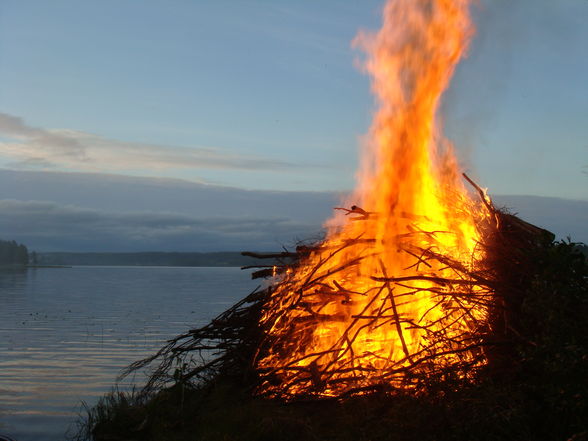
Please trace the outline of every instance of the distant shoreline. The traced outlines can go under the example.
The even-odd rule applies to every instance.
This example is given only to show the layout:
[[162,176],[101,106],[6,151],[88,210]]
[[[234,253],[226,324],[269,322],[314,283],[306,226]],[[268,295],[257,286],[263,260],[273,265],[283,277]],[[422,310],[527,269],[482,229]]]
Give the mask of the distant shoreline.
[[[242,255],[238,252],[135,252],[131,253],[117,252],[37,252],[35,263],[28,267],[60,267],[83,266],[151,266],[184,267],[238,267],[261,264],[258,259]],[[264,261],[263,264],[273,264],[272,262]]]
[[44,265],[33,264],[29,264],[24,266],[24,267],[29,268],[34,268],[32,269],[41,268],[71,268],[71,266],[61,265]]

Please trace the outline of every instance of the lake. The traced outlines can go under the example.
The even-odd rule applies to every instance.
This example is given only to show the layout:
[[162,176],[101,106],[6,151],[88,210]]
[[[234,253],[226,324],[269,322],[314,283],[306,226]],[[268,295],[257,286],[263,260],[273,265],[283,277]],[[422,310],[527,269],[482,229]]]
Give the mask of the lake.
[[0,270],[0,433],[11,436],[18,441],[54,441],[63,439],[75,420],[82,400],[91,405],[112,388],[120,371],[129,364],[154,352],[168,339],[191,328],[203,325],[252,291],[260,283],[250,280],[250,273],[237,268],[169,267],[80,267],[69,268],[37,268]]

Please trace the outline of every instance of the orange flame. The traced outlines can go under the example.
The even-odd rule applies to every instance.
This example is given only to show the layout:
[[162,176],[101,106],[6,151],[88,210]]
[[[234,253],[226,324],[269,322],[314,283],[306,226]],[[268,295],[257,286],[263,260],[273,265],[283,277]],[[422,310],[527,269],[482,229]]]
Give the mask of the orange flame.
[[[459,169],[450,144],[441,134],[436,116],[441,95],[447,87],[456,65],[464,55],[473,32],[466,0],[391,0],[384,6],[382,30],[372,36],[361,32],[353,43],[367,51],[365,67],[371,76],[378,107],[363,152],[357,187],[351,199],[357,204],[345,212],[349,221],[340,226],[341,213],[330,221],[327,237],[294,272],[286,274],[275,287],[261,320],[269,346],[258,354],[256,365],[263,380],[258,392],[272,396],[293,396],[307,394],[330,396],[361,392],[375,386],[410,387],[409,369],[417,365],[443,366],[458,362],[480,363],[473,349],[468,350],[471,337],[486,321],[487,309],[475,294],[487,295],[470,277],[464,277],[483,256],[477,245],[480,237],[477,226],[485,215],[470,199],[459,179]],[[450,260],[465,270],[459,275],[446,263]],[[462,295],[451,294],[457,285]]]

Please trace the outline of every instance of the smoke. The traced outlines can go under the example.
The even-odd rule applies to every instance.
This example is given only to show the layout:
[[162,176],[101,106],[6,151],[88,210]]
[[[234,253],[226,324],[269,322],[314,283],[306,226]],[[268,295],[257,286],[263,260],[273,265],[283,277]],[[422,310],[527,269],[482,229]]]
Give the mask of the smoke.
[[475,147],[485,144],[486,136],[495,126],[496,119],[508,89],[514,57],[513,42],[522,37],[518,18],[524,9],[523,2],[510,2],[506,0],[497,0],[492,2],[484,1],[472,11],[476,32],[467,57],[458,67],[450,87],[445,95],[441,110],[448,135],[454,142],[464,169],[470,169],[473,163],[471,156]]

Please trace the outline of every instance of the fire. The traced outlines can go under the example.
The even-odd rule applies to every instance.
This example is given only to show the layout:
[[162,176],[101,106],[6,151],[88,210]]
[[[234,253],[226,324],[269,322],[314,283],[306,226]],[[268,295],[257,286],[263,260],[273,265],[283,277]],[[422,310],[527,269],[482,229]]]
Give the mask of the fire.
[[357,187],[350,200],[351,209],[342,209],[328,224],[328,235],[294,270],[280,277],[262,314],[261,322],[265,337],[255,361],[262,380],[258,393],[288,398],[301,395],[338,396],[361,393],[378,388],[412,388],[418,381],[418,373],[429,375],[449,367],[455,370],[484,364],[484,357],[477,336],[487,323],[489,291],[476,284],[476,265],[483,260],[479,227],[487,214],[469,197],[460,179],[460,172],[449,141],[443,137],[436,114],[442,94],[447,87],[458,61],[464,56],[473,32],[467,0],[389,0],[383,9],[383,27],[375,34],[360,33],[353,43],[366,51],[365,69],[371,76],[378,107],[363,152]]

